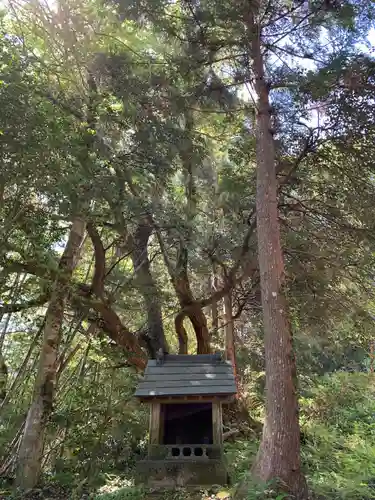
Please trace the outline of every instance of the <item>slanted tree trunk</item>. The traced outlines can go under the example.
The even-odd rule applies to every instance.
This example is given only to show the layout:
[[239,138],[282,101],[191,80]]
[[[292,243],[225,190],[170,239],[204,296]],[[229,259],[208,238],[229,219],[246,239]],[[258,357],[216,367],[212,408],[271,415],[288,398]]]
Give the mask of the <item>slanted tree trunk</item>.
[[[87,231],[91,239],[93,245],[95,258],[95,266],[91,286],[88,290],[81,289],[81,300],[86,301],[86,307],[94,309],[99,315],[95,323],[100,324],[100,328],[120,347],[126,349],[126,353],[129,363],[139,370],[143,370],[145,366],[145,357],[140,345],[138,337],[127,329],[122,323],[120,318],[112,307],[111,301],[106,298],[105,288],[106,266],[106,252],[100,235],[93,223],[89,222],[87,225]],[[87,300],[93,293],[98,300]],[[82,307],[82,302],[78,301],[75,306]]]
[[45,431],[50,416],[54,399],[58,352],[61,339],[61,328],[64,314],[65,304],[69,291],[70,280],[75,266],[85,231],[85,222],[80,218],[76,218],[73,223],[69,235],[68,240],[59,264],[59,272],[54,284],[52,293],[45,319],[44,334],[36,380],[35,382],[32,402],[27,417],[19,451],[16,481],[18,486],[23,490],[35,487],[39,479],[41,466]]
[[275,168],[275,151],[270,116],[269,88],[265,79],[264,64],[261,46],[261,35],[259,26],[255,22],[254,12],[249,11],[247,21],[257,106],[256,130],[257,194],[256,203],[258,248],[264,329],[266,376],[266,413],[261,443],[253,470],[258,477],[265,481],[278,480],[285,491],[297,500],[306,500],[308,496],[306,481],[301,471],[300,460],[300,434],[296,385],[296,369],[292,343],[292,337],[286,301],[283,291],[284,277],[284,268],[278,217],[277,194],[277,184]]
[[102,301],[90,301],[90,305],[100,316],[99,323],[102,330],[120,347],[124,349],[124,354],[127,358],[128,362],[139,371],[143,371],[146,365],[146,358],[145,354],[142,350],[137,336],[124,325],[123,325],[119,316],[109,304]]
[[150,356],[154,358],[159,349],[162,349],[164,353],[168,353],[168,347],[164,332],[160,300],[160,293],[156,285],[150,269],[150,261],[148,255],[148,244],[152,231],[152,226],[145,221],[138,224],[133,238],[131,255],[135,272],[136,281],[136,285],[143,297],[147,313],[147,331],[146,340]]

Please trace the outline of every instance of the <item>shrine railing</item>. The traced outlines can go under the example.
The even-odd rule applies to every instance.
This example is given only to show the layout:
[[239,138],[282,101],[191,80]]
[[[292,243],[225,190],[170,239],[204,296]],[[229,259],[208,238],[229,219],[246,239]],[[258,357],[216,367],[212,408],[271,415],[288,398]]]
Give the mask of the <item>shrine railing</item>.
[[155,460],[200,460],[219,459],[222,455],[222,450],[220,446],[216,445],[197,444],[185,445],[174,444],[172,445],[149,445],[148,458]]

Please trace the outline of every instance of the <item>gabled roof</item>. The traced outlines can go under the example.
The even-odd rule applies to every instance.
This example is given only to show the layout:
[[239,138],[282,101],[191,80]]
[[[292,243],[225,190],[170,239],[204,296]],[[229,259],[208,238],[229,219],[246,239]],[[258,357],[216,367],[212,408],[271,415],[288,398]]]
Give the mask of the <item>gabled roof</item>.
[[162,360],[149,360],[145,372],[144,377],[136,389],[135,396],[144,399],[149,399],[157,397],[204,396],[233,396],[236,392],[236,385],[231,362],[222,360],[219,355],[165,355]]

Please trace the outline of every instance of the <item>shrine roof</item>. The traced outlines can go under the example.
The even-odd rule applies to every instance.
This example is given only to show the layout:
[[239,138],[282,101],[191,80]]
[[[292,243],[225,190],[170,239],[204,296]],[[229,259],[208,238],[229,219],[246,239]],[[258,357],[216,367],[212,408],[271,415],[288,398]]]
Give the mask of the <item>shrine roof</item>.
[[236,384],[232,365],[230,361],[222,360],[219,354],[205,355],[166,355],[160,359],[156,360],[149,360],[143,378],[136,389],[135,396],[144,399],[189,396],[203,396],[207,397],[224,396],[231,396],[236,394]]

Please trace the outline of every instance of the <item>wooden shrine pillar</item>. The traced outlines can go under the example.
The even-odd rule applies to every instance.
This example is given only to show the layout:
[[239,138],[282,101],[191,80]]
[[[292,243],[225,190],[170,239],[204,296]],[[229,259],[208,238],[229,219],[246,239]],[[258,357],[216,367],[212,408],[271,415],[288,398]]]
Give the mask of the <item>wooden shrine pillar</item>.
[[223,442],[223,433],[222,410],[222,404],[219,402],[212,402],[212,415],[213,437],[213,444],[221,446]]
[[150,407],[150,412],[149,435],[149,445],[156,445],[160,444],[161,432],[162,423],[161,420],[161,404],[153,402]]

